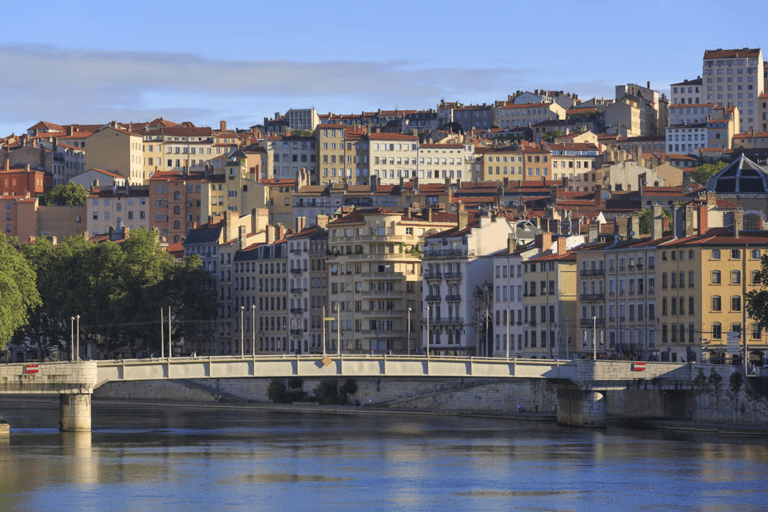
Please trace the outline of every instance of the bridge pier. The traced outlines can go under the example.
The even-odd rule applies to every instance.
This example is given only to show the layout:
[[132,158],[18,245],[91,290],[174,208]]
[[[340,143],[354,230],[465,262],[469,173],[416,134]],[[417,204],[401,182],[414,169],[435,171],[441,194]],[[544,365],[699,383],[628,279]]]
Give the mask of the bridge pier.
[[605,427],[606,423],[606,403],[604,393],[597,391],[583,391],[577,388],[565,387],[560,387],[557,391],[557,420],[558,424],[569,426],[586,427]]
[[64,432],[91,432],[91,403],[92,395],[89,393],[78,393],[76,394],[60,394],[60,430]]

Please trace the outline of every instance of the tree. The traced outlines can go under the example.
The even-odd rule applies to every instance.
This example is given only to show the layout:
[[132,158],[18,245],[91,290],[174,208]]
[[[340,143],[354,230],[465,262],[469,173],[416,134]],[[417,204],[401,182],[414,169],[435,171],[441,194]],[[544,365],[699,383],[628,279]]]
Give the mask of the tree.
[[[639,226],[640,234],[650,234],[652,226],[652,208],[644,208],[639,215]],[[671,218],[671,214],[666,209],[662,209],[662,215],[668,218]]]
[[758,323],[761,329],[768,329],[768,289],[765,288],[768,283],[768,254],[762,256],[761,261],[761,268],[756,277],[756,280],[759,284],[759,289],[754,289],[746,293],[745,304],[747,314]]
[[719,161],[713,164],[709,163],[705,163],[696,167],[694,171],[691,171],[690,175],[691,179],[702,186],[706,186],[711,178],[727,166],[727,163],[723,161]]
[[35,272],[20,252],[16,249],[17,239],[0,234],[0,348],[4,348],[11,338],[14,332],[28,323],[30,312],[40,305],[41,301],[36,285],[36,277]]
[[119,245],[112,242],[90,243],[81,236],[71,237],[55,248],[44,238],[24,248],[25,255],[37,272],[42,305],[36,312],[36,318],[28,334],[63,346],[69,334],[71,316],[80,315],[80,326],[85,333],[101,335],[108,350],[142,342],[148,351],[160,350],[160,308],[166,311],[170,305],[173,315],[173,338],[177,339],[192,331],[198,322],[204,322],[215,314],[215,302],[212,277],[202,267],[199,257],[186,258],[177,264],[172,257],[160,247],[157,233],[139,228],[132,231],[129,239]]
[[558,138],[562,137],[563,136],[563,132],[559,129],[555,129],[549,131],[542,135],[542,140],[546,141],[547,142],[553,142]]
[[85,205],[88,196],[88,192],[82,185],[74,183],[70,183],[66,185],[58,185],[52,190],[40,196],[40,204],[44,206],[78,206]]

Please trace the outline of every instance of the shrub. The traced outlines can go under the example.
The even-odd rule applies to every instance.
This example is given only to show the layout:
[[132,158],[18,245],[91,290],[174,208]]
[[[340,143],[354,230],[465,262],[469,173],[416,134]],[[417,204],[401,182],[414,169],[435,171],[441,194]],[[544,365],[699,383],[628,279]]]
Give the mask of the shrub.
[[287,403],[287,389],[285,385],[281,380],[277,379],[273,379],[270,384],[267,390],[267,395],[269,399],[272,403],[278,404]]

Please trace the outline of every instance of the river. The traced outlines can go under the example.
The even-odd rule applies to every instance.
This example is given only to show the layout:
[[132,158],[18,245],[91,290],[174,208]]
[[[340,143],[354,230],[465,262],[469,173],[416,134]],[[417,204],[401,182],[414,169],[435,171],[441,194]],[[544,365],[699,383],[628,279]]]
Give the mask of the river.
[[10,436],[0,439],[0,511],[9,511],[279,511],[495,511],[499,510],[568,511],[666,510],[671,511],[764,511],[768,506],[768,440],[761,436],[727,437],[688,433],[636,431],[610,427],[603,430],[569,429],[549,423],[482,417],[467,417],[377,412],[338,414],[274,411],[238,406],[191,406],[94,402],[92,433],[58,433],[58,400],[0,397],[0,414],[12,425]]

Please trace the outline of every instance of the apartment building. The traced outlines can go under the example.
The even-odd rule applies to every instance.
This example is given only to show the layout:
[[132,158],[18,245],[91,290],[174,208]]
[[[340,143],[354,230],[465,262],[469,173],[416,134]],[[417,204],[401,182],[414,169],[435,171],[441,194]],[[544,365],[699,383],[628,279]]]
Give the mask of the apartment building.
[[93,187],[90,192],[86,201],[86,232],[93,235],[110,233],[112,231],[119,231],[126,227],[132,230],[138,228],[150,229],[149,214],[149,187],[122,187],[114,186],[112,187]]
[[[576,318],[576,300],[577,294],[576,281],[576,253],[568,248],[568,237],[560,236],[551,242],[550,250],[523,262],[523,322],[528,328],[524,331],[522,353],[524,357],[551,358],[560,353],[567,318]],[[542,233],[538,236],[545,238],[551,237],[551,233]],[[549,244],[545,241],[541,244],[543,250]]]
[[[330,309],[326,313],[337,319],[327,323],[332,334],[327,341],[329,350],[362,353],[407,352],[409,341],[413,343],[410,349],[414,350],[422,346],[417,337],[422,316],[421,303],[421,263],[419,247],[424,237],[435,232],[455,226],[455,216],[437,213],[427,217],[378,208],[356,210],[328,223],[328,285]],[[407,333],[407,318],[411,321],[411,334]]]
[[86,144],[85,169],[102,169],[114,172],[126,178],[129,185],[135,186],[148,184],[149,176],[144,170],[143,159],[143,138],[140,134],[120,128],[115,121],[85,139]]
[[418,136],[390,133],[372,133],[368,136],[369,142],[369,154],[371,175],[376,177],[379,184],[389,185],[399,183],[400,179],[409,179],[417,177],[417,172],[419,151]]
[[207,187],[208,183],[203,174],[198,172],[188,174],[170,171],[155,172],[149,182],[149,221],[150,227],[158,229],[161,236],[165,237],[170,243],[176,243],[183,240],[189,230],[201,224],[203,219],[202,210],[203,187]]
[[299,136],[290,135],[271,141],[273,143],[269,145],[273,152],[272,156],[273,166],[271,177],[275,179],[295,179],[300,170],[303,168],[307,170],[312,179],[316,180],[318,167],[317,162],[319,145],[315,137]]
[[[702,80],[700,76],[693,80],[687,79],[681,82],[670,85],[670,109],[674,106],[691,105],[697,105],[702,103],[703,94],[702,93]],[[675,124],[672,120],[670,110],[670,123]]]
[[476,152],[481,161],[481,168],[480,181],[499,181],[505,178],[521,180],[525,179],[525,175],[524,171],[525,165],[525,156],[520,146],[514,145],[513,146],[476,148]]
[[426,307],[427,337],[431,353],[439,355],[471,355],[494,356],[493,325],[489,325],[483,320],[492,316],[494,303],[482,300],[476,293],[478,284],[484,283],[489,286],[493,281],[493,254],[505,247],[515,228],[505,218],[487,214],[470,220],[467,210],[460,209],[458,213],[458,225],[425,238],[422,263],[423,275],[422,288]]
[[416,166],[416,172],[412,174],[412,178],[418,177],[421,183],[441,183],[446,179],[454,180],[470,179],[470,167],[475,158],[473,144],[436,144],[428,143],[418,145],[418,150]]
[[[545,146],[549,148],[550,154],[552,172],[551,179],[556,180],[566,178],[572,181],[576,175],[589,175],[594,176],[594,170],[600,166],[601,158],[601,153],[597,145],[590,143],[550,143]],[[596,178],[592,178],[593,183]]]
[[534,103],[520,104],[508,103],[494,108],[494,124],[502,128],[528,127],[549,120],[564,120],[566,115],[566,109],[554,102],[552,103]]
[[743,49],[726,49],[706,50],[703,59],[702,75],[704,91],[707,103],[714,103],[720,106],[737,106],[740,112],[740,121],[737,132],[747,132],[754,129],[760,130],[759,107],[759,95],[765,92],[765,84],[764,61],[761,49],[741,48]]

